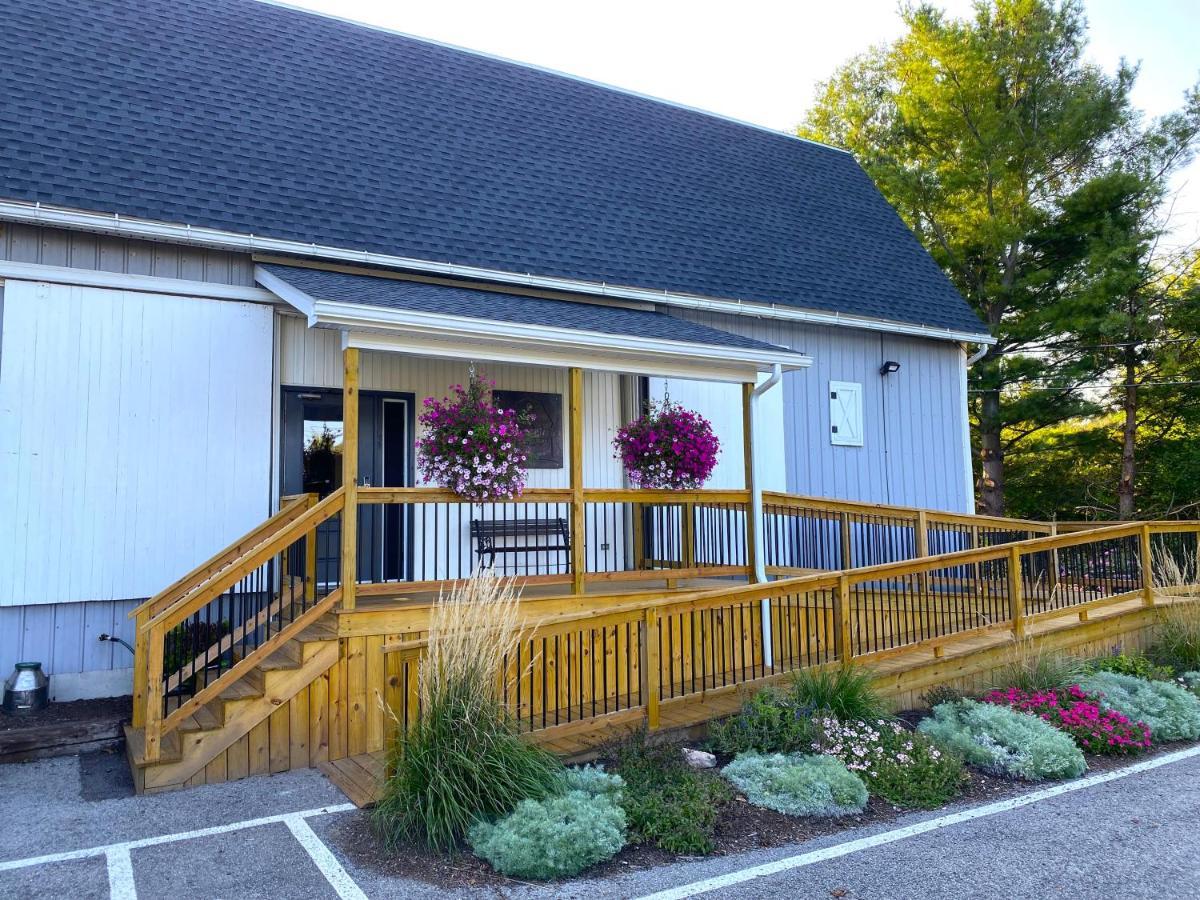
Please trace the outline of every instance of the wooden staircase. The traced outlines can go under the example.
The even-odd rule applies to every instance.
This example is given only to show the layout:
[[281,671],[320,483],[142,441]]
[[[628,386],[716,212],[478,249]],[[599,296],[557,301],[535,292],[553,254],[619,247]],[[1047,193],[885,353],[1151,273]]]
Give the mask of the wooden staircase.
[[[338,662],[339,650],[335,617],[327,614],[282,644],[240,679],[232,682],[213,699],[199,706],[174,730],[164,735],[157,761],[146,761],[144,729],[126,725],[127,754],[138,793],[149,793],[198,784],[221,782],[263,772],[282,771],[296,766],[298,756],[303,767],[320,760],[311,756],[311,732],[307,715],[301,723],[292,707],[314,682],[322,678]],[[263,736],[261,741],[250,740],[256,729]]]

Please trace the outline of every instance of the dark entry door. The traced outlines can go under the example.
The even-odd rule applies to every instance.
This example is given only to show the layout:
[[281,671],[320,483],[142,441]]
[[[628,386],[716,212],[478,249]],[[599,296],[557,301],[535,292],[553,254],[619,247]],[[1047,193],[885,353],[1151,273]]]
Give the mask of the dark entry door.
[[[281,487],[283,495],[312,492],[324,497],[342,484],[341,448],[343,441],[342,395],[340,391],[284,387],[282,402]],[[364,391],[360,393],[359,430],[359,486],[404,487],[412,484],[411,395]],[[358,580],[394,580],[404,578],[409,570],[407,530],[401,508],[394,506],[364,506],[359,509]],[[339,582],[341,523],[334,518],[318,528],[317,582],[329,586]]]

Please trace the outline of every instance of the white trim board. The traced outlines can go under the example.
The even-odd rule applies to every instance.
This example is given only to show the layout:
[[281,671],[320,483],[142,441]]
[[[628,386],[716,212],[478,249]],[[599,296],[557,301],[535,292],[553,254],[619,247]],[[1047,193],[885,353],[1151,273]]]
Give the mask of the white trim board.
[[552,290],[653,302],[683,308],[831,326],[838,326],[958,342],[994,344],[996,339],[985,331],[971,332],[777,304],[702,297],[641,288],[509,272],[330,246],[298,242],[193,226],[9,200],[0,200],[0,220],[6,220],[246,252],[272,253],[455,276],[461,278],[537,287]]
[[279,298],[270,291],[261,288],[163,277],[131,274],[0,260],[0,279],[9,279],[90,287],[99,287],[160,294],[189,296],[201,299],[214,299],[273,304],[278,304]]

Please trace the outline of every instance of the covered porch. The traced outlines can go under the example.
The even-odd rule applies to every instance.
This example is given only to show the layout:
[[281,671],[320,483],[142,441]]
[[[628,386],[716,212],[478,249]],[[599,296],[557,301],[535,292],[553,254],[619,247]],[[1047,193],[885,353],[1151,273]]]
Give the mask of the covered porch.
[[[755,461],[755,399],[777,382],[780,371],[806,367],[811,361],[802,354],[667,316],[644,305],[586,302],[417,282],[354,271],[333,271],[262,261],[255,275],[305,316],[284,319],[280,351],[280,505],[315,502],[342,487],[345,511],[317,528],[311,551],[306,544],[290,554],[285,574],[298,592],[319,595],[340,587],[342,611],[415,596],[468,576],[481,565],[518,578],[527,588],[569,594],[677,587],[697,578],[755,579],[754,487],[764,483]],[[426,396],[440,398],[474,371],[495,380],[498,403],[530,404],[537,416],[527,490],[514,500],[468,502],[443,489],[419,485],[413,459],[420,405]],[[633,490],[611,448],[615,431],[641,413],[648,378],[697,380],[728,386],[737,439],[722,446],[723,487],[689,492]],[[331,425],[337,434],[337,472],[322,483],[309,470],[307,448],[316,429]],[[341,515],[356,526],[342,530]]]

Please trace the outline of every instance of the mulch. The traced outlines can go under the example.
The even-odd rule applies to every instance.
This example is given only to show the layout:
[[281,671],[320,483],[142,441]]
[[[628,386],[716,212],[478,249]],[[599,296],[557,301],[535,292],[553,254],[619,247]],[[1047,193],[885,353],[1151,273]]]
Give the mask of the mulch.
[[[841,832],[893,821],[912,811],[900,809],[877,797],[872,797],[862,814],[834,819],[793,817],[751,805],[740,795],[720,809],[714,833],[715,857],[794,844]],[[355,863],[384,876],[409,878],[447,889],[476,888],[498,888],[530,883],[502,876],[464,847],[449,857],[411,846],[398,853],[386,853],[363,817],[351,817],[334,826],[337,842]],[[993,776],[968,766],[963,791],[952,804],[977,806],[1040,789],[1046,785]],[[586,877],[603,878],[656,867],[692,858],[669,853],[649,844],[637,844],[628,846],[611,859],[586,871]],[[1102,773],[1190,745],[1186,742],[1160,745],[1139,756],[1088,756],[1089,774]],[[913,711],[898,716],[911,727],[925,714]]]

